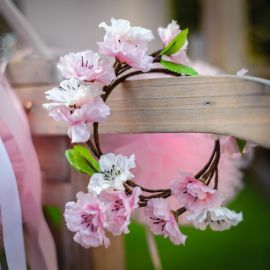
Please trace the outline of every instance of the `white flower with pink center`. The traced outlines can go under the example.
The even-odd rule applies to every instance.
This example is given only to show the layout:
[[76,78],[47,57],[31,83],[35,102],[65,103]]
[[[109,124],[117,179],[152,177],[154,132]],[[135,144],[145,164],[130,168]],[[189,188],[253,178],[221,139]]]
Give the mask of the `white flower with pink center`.
[[179,203],[186,207],[187,210],[194,212],[199,212],[206,208],[213,207],[217,207],[221,205],[223,201],[223,197],[218,191],[211,188],[206,185],[201,181],[192,177],[191,175],[187,174],[180,174],[177,180],[172,181],[171,185],[172,195],[175,196]]
[[129,233],[128,227],[133,211],[138,207],[139,197],[141,193],[141,189],[137,187],[133,189],[132,194],[128,195],[123,191],[114,191],[111,189],[104,190],[99,196],[100,201],[105,204],[104,205],[103,209],[104,213],[104,227],[114,235],[119,235],[123,233]]
[[[158,33],[161,40],[164,46],[167,46],[172,39],[179,33],[181,32],[180,28],[176,21],[172,20],[173,21],[169,24],[168,24],[166,28],[160,27],[158,29]],[[186,42],[182,48],[176,53],[169,56],[162,56],[162,59],[172,62],[178,63],[181,64],[187,65],[191,64],[186,53],[188,44],[188,42]]]
[[104,21],[98,26],[104,28],[106,32],[103,41],[98,43],[100,53],[109,56],[117,58],[118,61],[129,64],[130,66],[143,71],[148,71],[152,66],[153,58],[147,55],[148,43],[154,38],[151,30],[146,29],[141,27],[131,27],[129,20],[118,19],[118,20],[111,18],[111,25],[107,25]]
[[180,232],[176,219],[174,215],[169,207],[168,202],[166,199],[159,198],[155,198],[148,201],[145,210],[145,215],[147,218],[147,222],[152,232],[156,235],[162,235],[165,237],[169,237],[172,242],[176,245],[184,244],[187,237]]
[[99,201],[97,197],[91,194],[87,193],[79,192],[77,195],[77,202],[68,202],[65,207],[64,217],[67,227],[70,231],[75,232],[74,240],[81,245],[86,248],[93,247],[97,247],[103,245],[108,248],[110,242],[108,238],[106,237],[104,227],[103,225],[104,219],[102,212],[102,206]]
[[62,81],[59,88],[54,88],[45,92],[47,100],[53,101],[42,105],[49,111],[49,115],[57,121],[64,121],[69,124],[68,135],[72,139],[72,143],[83,142],[87,141],[90,136],[90,131],[87,125],[89,123],[104,121],[110,114],[110,109],[103,101],[100,96],[102,92],[100,84],[94,83],[86,85],[76,79],[72,78],[67,80]]
[[212,230],[217,231],[223,231],[229,229],[233,226],[235,226],[239,224],[243,219],[242,213],[236,213],[236,212],[224,207],[219,207],[217,208],[212,208],[206,209],[201,212],[195,213],[190,214],[192,215],[187,216],[187,220],[192,222],[194,226],[194,227],[199,229],[204,230],[209,226]]
[[75,53],[71,53],[61,57],[57,65],[58,69],[61,71],[62,75],[66,78],[76,78],[81,81],[92,82],[98,82],[106,85],[110,84],[113,79],[115,79],[115,72],[111,64],[106,60],[100,58],[99,54],[89,50],[81,52]]
[[123,184],[128,180],[133,178],[134,176],[130,171],[130,169],[135,168],[135,156],[131,155],[129,158],[125,156],[120,155],[116,155],[112,153],[107,153],[109,154],[102,155],[99,161],[101,172],[93,174],[88,185],[88,191],[92,193],[100,194],[104,190],[108,188],[112,188],[116,190],[123,190],[125,189]]

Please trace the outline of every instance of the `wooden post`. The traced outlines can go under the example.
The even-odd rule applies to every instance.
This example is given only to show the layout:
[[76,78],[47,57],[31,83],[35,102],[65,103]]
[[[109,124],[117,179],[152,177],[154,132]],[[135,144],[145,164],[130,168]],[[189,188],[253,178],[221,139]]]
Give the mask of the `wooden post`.
[[205,61],[206,61],[221,68],[225,71],[230,73],[234,73],[246,65],[245,61],[246,49],[246,36],[247,22],[246,0],[202,0],[202,29],[204,40]]

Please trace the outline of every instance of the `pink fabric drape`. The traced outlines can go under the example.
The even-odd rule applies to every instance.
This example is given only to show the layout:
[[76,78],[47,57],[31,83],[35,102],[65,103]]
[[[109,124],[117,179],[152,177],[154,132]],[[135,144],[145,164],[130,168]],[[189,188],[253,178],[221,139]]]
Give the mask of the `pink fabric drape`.
[[[184,171],[194,173],[198,172],[201,168],[208,160],[213,149],[214,141],[212,137],[207,135],[198,133],[186,133],[176,134],[164,133],[162,134],[134,134],[112,135],[103,135],[101,138],[101,144],[105,153],[110,151],[128,156],[132,154],[136,155],[135,181],[144,186],[152,188],[164,188],[169,187],[169,182],[176,177],[178,171]],[[244,168],[250,158],[251,152],[243,156],[239,153],[234,153],[228,149],[234,143],[230,141],[225,136],[221,141],[223,153],[222,153],[219,167],[220,173],[219,187],[221,191],[225,196],[227,200],[232,199],[235,194],[242,186],[242,174],[241,169]]]
[[57,270],[57,263],[54,242],[43,215],[41,205],[41,176],[40,169],[36,153],[31,139],[31,135],[25,114],[20,104],[6,80],[3,77],[0,81],[0,99],[1,103],[0,110],[0,134],[12,164],[16,177],[20,196],[25,236],[25,242],[27,249],[27,253],[28,259],[31,269],[36,270]]

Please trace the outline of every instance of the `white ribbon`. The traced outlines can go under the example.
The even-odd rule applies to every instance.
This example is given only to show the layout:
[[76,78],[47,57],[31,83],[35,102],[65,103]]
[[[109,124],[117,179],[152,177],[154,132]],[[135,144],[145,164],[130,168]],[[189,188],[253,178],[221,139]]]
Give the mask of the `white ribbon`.
[[3,239],[7,262],[9,270],[26,270],[26,263],[24,243],[23,235],[21,207],[20,202],[16,178],[14,173],[13,168],[6,150],[0,137],[0,205],[2,221],[3,233]]

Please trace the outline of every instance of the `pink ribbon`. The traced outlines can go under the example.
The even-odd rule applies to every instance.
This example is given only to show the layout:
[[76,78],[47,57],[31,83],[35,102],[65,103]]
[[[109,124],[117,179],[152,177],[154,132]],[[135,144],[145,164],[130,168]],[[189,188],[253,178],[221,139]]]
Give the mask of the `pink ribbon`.
[[[0,111],[0,137],[2,138],[16,177],[21,203],[24,228],[25,228],[25,239],[29,264],[33,270],[57,270],[57,262],[54,242],[43,215],[41,205],[41,176],[40,169],[36,153],[31,140],[31,135],[25,115],[20,103],[12,91],[8,83],[3,79],[0,83],[0,98],[1,102]],[[5,196],[4,200],[14,200],[5,193],[0,196]],[[10,268],[11,270],[24,269],[23,266],[16,268]],[[4,234],[6,233],[3,229],[4,239],[10,239]]]

